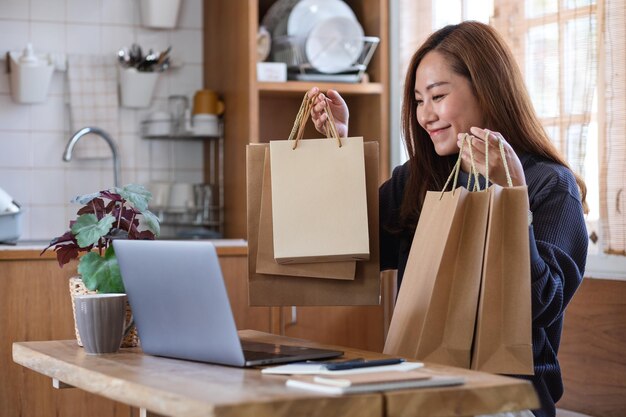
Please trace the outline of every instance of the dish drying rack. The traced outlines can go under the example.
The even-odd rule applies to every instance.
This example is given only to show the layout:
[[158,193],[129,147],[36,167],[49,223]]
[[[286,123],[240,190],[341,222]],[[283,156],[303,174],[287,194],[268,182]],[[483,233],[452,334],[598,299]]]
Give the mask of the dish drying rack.
[[292,80],[305,81],[360,83],[369,63],[380,41],[379,37],[367,36],[363,37],[363,48],[360,55],[352,66],[344,71],[332,74],[319,72],[308,62],[305,51],[306,38],[287,36],[284,36],[273,39],[272,44],[272,55],[273,61],[286,63],[288,67],[288,78]]

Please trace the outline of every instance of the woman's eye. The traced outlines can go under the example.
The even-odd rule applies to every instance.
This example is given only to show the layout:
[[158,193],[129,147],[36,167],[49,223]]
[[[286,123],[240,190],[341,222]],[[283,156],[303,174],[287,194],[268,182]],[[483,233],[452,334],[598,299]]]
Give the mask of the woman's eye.
[[435,95],[434,97],[433,95],[433,100],[436,101],[442,100],[441,99],[445,96],[443,95]]
[[423,101],[418,99],[416,99],[416,106],[419,106],[423,104]]

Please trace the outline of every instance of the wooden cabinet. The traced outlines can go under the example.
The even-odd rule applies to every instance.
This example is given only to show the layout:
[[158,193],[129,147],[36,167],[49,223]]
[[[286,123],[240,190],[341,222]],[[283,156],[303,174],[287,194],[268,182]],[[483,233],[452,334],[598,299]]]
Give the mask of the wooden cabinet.
[[[229,238],[246,238],[246,205],[245,144],[287,138],[305,92],[313,86],[317,86],[324,91],[330,88],[337,89],[347,101],[350,109],[350,136],[363,136],[366,141],[379,141],[381,182],[389,176],[389,146],[388,127],[389,123],[388,24],[388,0],[346,0],[364,29],[365,35],[379,37],[381,41],[368,67],[369,82],[356,84],[344,83],[301,82],[269,83],[256,81],[256,40],[259,23],[274,1],[270,0],[204,0],[204,86],[219,92],[225,102],[225,236]],[[304,137],[319,137],[310,123]]]
[[[51,379],[26,369],[12,362],[12,343],[18,341],[27,341],[65,339],[74,339],[74,328],[68,282],[69,277],[76,274],[76,263],[74,262],[60,269],[55,258],[49,255],[37,260],[37,251],[27,259],[0,259],[0,282],[3,289],[0,293],[0,367],[2,371],[2,377],[0,381],[0,417],[29,416],[100,416],[121,417],[130,415],[130,407],[107,399],[74,389],[55,390],[52,386]],[[8,250],[0,253],[7,256]]]
[[[29,416],[60,416],[127,417],[138,413],[130,407],[78,389],[54,389],[50,378],[25,369],[12,361],[12,343],[18,341],[75,339],[68,279],[76,273],[76,261],[60,269],[53,253],[49,252],[39,257],[39,250],[6,250],[0,252],[0,339],[0,366],[2,377],[0,381],[0,417]],[[268,307],[248,307],[246,283],[247,253],[245,246],[218,248],[220,263],[238,329],[252,329],[269,332],[271,328],[272,316],[279,312]]]

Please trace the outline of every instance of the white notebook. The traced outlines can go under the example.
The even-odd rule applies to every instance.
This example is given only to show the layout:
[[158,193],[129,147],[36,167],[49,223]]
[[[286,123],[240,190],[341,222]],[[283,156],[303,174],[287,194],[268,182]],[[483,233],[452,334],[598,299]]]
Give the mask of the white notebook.
[[393,371],[409,371],[423,367],[423,362],[404,362],[396,364],[352,369],[346,370],[328,370],[324,364],[316,363],[306,363],[301,362],[296,363],[265,368],[261,371],[264,374],[297,375],[345,375]]
[[294,376],[285,383],[289,387],[314,391],[322,393],[337,395],[353,393],[360,393],[391,390],[457,385],[464,384],[464,377],[434,375],[417,371],[389,371],[354,375],[333,376],[325,375],[321,376],[303,375]]

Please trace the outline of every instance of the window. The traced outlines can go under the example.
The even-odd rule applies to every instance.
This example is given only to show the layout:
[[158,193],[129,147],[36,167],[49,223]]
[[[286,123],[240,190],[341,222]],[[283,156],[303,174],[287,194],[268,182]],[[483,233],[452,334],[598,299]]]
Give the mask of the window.
[[506,40],[518,61],[535,108],[547,132],[574,170],[584,177],[588,188],[587,200],[589,207],[587,218],[592,240],[589,253],[605,252],[626,255],[626,113],[626,75],[623,70],[626,66],[626,6],[624,0],[494,0],[490,2],[475,0],[400,0],[400,49],[411,47],[400,54],[402,79],[411,54],[431,32],[445,25],[468,19],[490,22]]
[[524,74],[531,98],[541,120],[548,133],[574,170],[584,178],[588,188],[587,201],[589,208],[587,219],[590,236],[590,254],[610,253],[626,255],[626,213],[621,210],[626,200],[620,193],[626,183],[626,156],[624,115],[624,78],[623,69],[626,62],[623,51],[626,43],[624,9],[624,1],[603,0],[495,0],[493,24],[506,39],[513,50]]
[[[598,103],[597,99],[599,52],[597,29],[599,7],[596,0],[525,0],[512,6],[505,0],[496,0],[494,24],[505,36],[513,50],[523,72],[531,99],[544,127],[555,144],[566,158],[571,167],[584,178],[588,188],[587,201],[590,210],[587,216],[589,229],[597,237],[600,215],[598,171],[598,125],[597,121]],[[593,238],[590,247],[591,251],[598,251]]]

